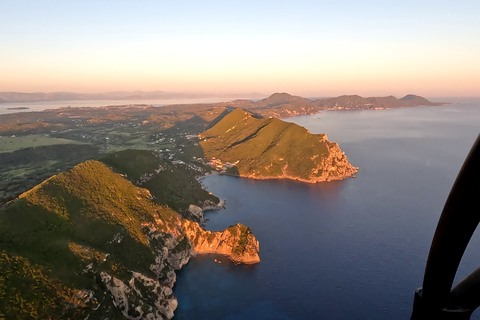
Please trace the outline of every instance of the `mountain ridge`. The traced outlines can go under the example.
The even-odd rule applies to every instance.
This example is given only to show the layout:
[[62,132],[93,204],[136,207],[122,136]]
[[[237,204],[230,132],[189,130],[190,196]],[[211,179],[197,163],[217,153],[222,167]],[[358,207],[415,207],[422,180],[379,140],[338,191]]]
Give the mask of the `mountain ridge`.
[[432,102],[420,96],[410,94],[398,99],[392,95],[384,97],[362,97],[358,95],[344,95],[336,97],[314,100],[292,95],[284,92],[282,93],[275,93],[263,99],[257,101],[249,100],[236,100],[227,104],[234,108],[240,108],[260,115],[265,118],[286,118],[297,115],[306,114],[314,114],[326,110],[355,110],[368,109],[372,110],[379,109],[386,109],[406,107],[429,106],[437,106],[445,104],[440,102]]

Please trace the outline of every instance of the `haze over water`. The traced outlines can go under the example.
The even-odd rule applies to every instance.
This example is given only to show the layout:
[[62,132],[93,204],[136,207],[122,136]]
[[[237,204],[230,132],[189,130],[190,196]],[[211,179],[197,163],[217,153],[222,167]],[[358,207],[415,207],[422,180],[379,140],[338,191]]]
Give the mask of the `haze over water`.
[[[330,141],[338,142],[352,164],[360,168],[356,178],[335,182],[310,185],[291,181],[256,181],[225,176],[212,176],[201,180],[208,189],[227,202],[227,208],[221,211],[208,213],[207,230],[219,230],[239,222],[251,227],[260,243],[261,263],[253,266],[233,265],[224,257],[208,255],[194,258],[179,272],[174,290],[179,302],[175,319],[410,319],[414,290],[421,286],[427,256],[436,225],[446,199],[458,172],[480,130],[480,100],[442,106],[371,111],[331,111],[309,116],[298,116],[287,120],[306,127],[313,133],[326,132]],[[475,234],[460,266],[457,278],[462,278],[480,265],[480,238]]]
[[[211,98],[195,98],[173,99],[155,99],[133,100],[85,100],[63,101],[51,101],[29,102],[5,103],[0,103],[0,114],[16,113],[21,112],[36,112],[51,109],[70,107],[99,107],[112,106],[135,105],[150,105],[154,107],[159,107],[167,105],[180,104],[214,103],[229,100],[224,98],[215,97]],[[26,109],[18,109],[16,108],[28,108]]]

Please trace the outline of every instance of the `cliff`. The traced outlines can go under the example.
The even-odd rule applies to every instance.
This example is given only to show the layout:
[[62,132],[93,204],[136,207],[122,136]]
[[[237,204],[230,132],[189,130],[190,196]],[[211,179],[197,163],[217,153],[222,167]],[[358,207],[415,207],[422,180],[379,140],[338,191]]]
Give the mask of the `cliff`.
[[[11,318],[60,318],[83,319],[87,317],[96,318],[135,319],[171,319],[178,304],[173,294],[172,288],[176,280],[175,270],[181,269],[195,253],[212,252],[228,255],[235,262],[258,263],[258,243],[248,227],[240,226],[213,233],[204,230],[195,222],[183,219],[171,208],[153,202],[151,193],[146,189],[137,187],[101,162],[91,160],[78,165],[71,170],[54,176],[21,195],[21,197],[0,210],[0,265],[2,269],[0,276],[0,318],[8,313]],[[208,251],[203,243],[211,245],[214,251]],[[48,290],[42,289],[34,282],[46,286]]]
[[325,134],[312,134],[306,129],[295,124],[282,121],[278,119],[262,119],[256,118],[250,113],[237,108],[226,116],[214,126],[199,136],[205,156],[211,160],[211,164],[229,174],[256,179],[290,179],[313,183],[343,179],[354,176],[358,169],[350,164],[346,156],[340,149],[337,143],[329,142]]
[[183,227],[187,236],[193,244],[194,253],[215,253],[228,256],[231,260],[237,263],[241,263],[250,264],[259,263],[260,259],[258,254],[259,250],[259,244],[252,232],[251,229],[241,224],[237,224],[226,229],[220,232],[216,232],[206,231],[201,228],[195,223],[188,220],[184,220]]

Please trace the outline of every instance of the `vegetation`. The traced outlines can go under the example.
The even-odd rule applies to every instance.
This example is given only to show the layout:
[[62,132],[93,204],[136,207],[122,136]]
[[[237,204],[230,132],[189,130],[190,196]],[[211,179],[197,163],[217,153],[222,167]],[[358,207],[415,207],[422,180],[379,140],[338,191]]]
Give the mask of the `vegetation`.
[[48,146],[62,144],[79,144],[79,142],[77,141],[65,139],[48,137],[48,135],[28,135],[30,136],[10,137],[4,137],[0,136],[0,153],[12,152],[18,150],[26,148],[32,148],[42,146]]
[[[183,229],[183,225],[177,213],[170,208],[153,202],[149,191],[135,186],[120,174],[114,172],[102,162],[90,160],[76,166],[72,169],[54,176],[21,195],[18,199],[0,209],[0,316],[10,318],[56,319],[61,318],[123,318],[126,312],[140,316],[158,308],[158,303],[168,306],[168,300],[174,298],[169,287],[164,292],[158,280],[164,285],[173,285],[171,273],[190,257],[192,246]],[[155,167],[160,164],[174,166],[168,162],[157,162],[159,158],[147,151],[130,150],[111,155],[131,175],[142,180],[141,171]],[[138,158],[141,168],[134,168],[124,161]],[[248,245],[248,239],[240,237],[237,251]],[[113,290],[121,290],[128,301],[118,300]],[[177,173],[198,182],[180,169]],[[171,263],[167,255],[180,260]],[[188,222],[200,230],[199,224]]]
[[14,199],[16,196],[40,183],[44,180],[59,172],[64,171],[85,160],[98,157],[99,152],[98,148],[87,144],[53,144],[55,145],[23,148],[12,152],[0,153],[0,205]]
[[233,248],[233,254],[237,256],[241,256],[246,249],[248,242],[249,235],[253,235],[251,228],[245,226],[240,224],[235,225],[231,226],[227,229],[235,238],[238,234],[239,238],[238,245]]
[[52,280],[49,271],[38,265],[32,265],[28,259],[12,255],[3,251],[0,254],[0,319],[83,319],[87,316],[86,309],[87,306],[94,307],[97,303],[94,301],[87,303],[83,302],[84,295],[82,291],[75,290],[63,285],[60,281]]
[[[240,176],[265,177],[280,177],[287,175],[309,180],[313,172],[328,154],[329,143],[324,134],[318,135],[310,134],[306,129],[295,124],[284,122],[278,119],[258,119],[251,114],[240,109],[238,109],[225,116],[221,121],[201,135],[201,143],[206,157],[219,159],[223,162],[233,162]],[[314,174],[319,175],[323,172],[319,171]],[[234,168],[228,172],[235,172]]]
[[[186,163],[194,159],[204,157],[195,136],[224,113],[225,107],[218,105],[192,105],[188,107],[176,106],[157,108],[144,105],[138,106],[118,106],[99,108],[64,108],[39,112],[30,112],[0,115],[0,206],[55,174],[67,170],[88,159],[98,159],[110,153],[128,149],[149,150],[166,159],[181,160]],[[197,166],[207,168],[200,163],[193,163]]]
[[110,166],[117,172],[123,174],[136,185],[148,189],[151,193],[155,202],[168,206],[188,217],[187,213],[189,205],[192,204],[202,207],[206,201],[216,204],[220,201],[218,198],[206,191],[196,179],[196,177],[204,173],[205,167],[202,162],[193,160],[188,163],[177,161],[175,165],[169,160],[162,158],[156,154],[148,151],[132,150],[127,150],[110,154],[100,160]]
[[[16,301],[0,299],[0,315],[10,318],[27,318],[26,313],[37,319],[56,318],[75,318],[77,313],[82,315],[84,306],[90,315],[99,314],[100,318],[120,314],[112,303],[104,303],[100,309],[91,309],[99,301],[111,301],[112,298],[98,278],[98,272],[105,271],[109,274],[125,281],[131,279],[131,271],[136,271],[155,279],[156,275],[149,268],[155,261],[155,255],[147,240],[148,225],[155,225],[158,231],[172,232],[179,223],[178,215],[170,208],[154,204],[148,191],[134,186],[128,181],[98,161],[87,161],[66,172],[56,175],[24,194],[17,200],[0,209],[0,244],[1,260],[0,294],[7,295]],[[97,298],[84,298],[81,305],[75,300],[83,291]],[[44,307],[40,305],[41,299],[52,304]],[[178,250],[188,248],[185,243],[180,242]]]

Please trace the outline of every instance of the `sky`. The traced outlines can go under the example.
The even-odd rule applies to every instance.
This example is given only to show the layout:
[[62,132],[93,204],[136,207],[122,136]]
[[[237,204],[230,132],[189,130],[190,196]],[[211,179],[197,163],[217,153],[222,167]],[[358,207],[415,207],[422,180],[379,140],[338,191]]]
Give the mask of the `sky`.
[[37,92],[65,91],[90,93],[116,91],[153,90],[220,94],[229,93],[262,93],[285,92],[310,97],[332,96],[344,94],[371,96],[416,94],[433,97],[450,96],[480,96],[480,0],[432,1],[365,1],[361,0],[305,1],[301,0],[283,1],[228,1],[185,1],[181,0],[131,1],[54,1],[0,0],[0,91]]

